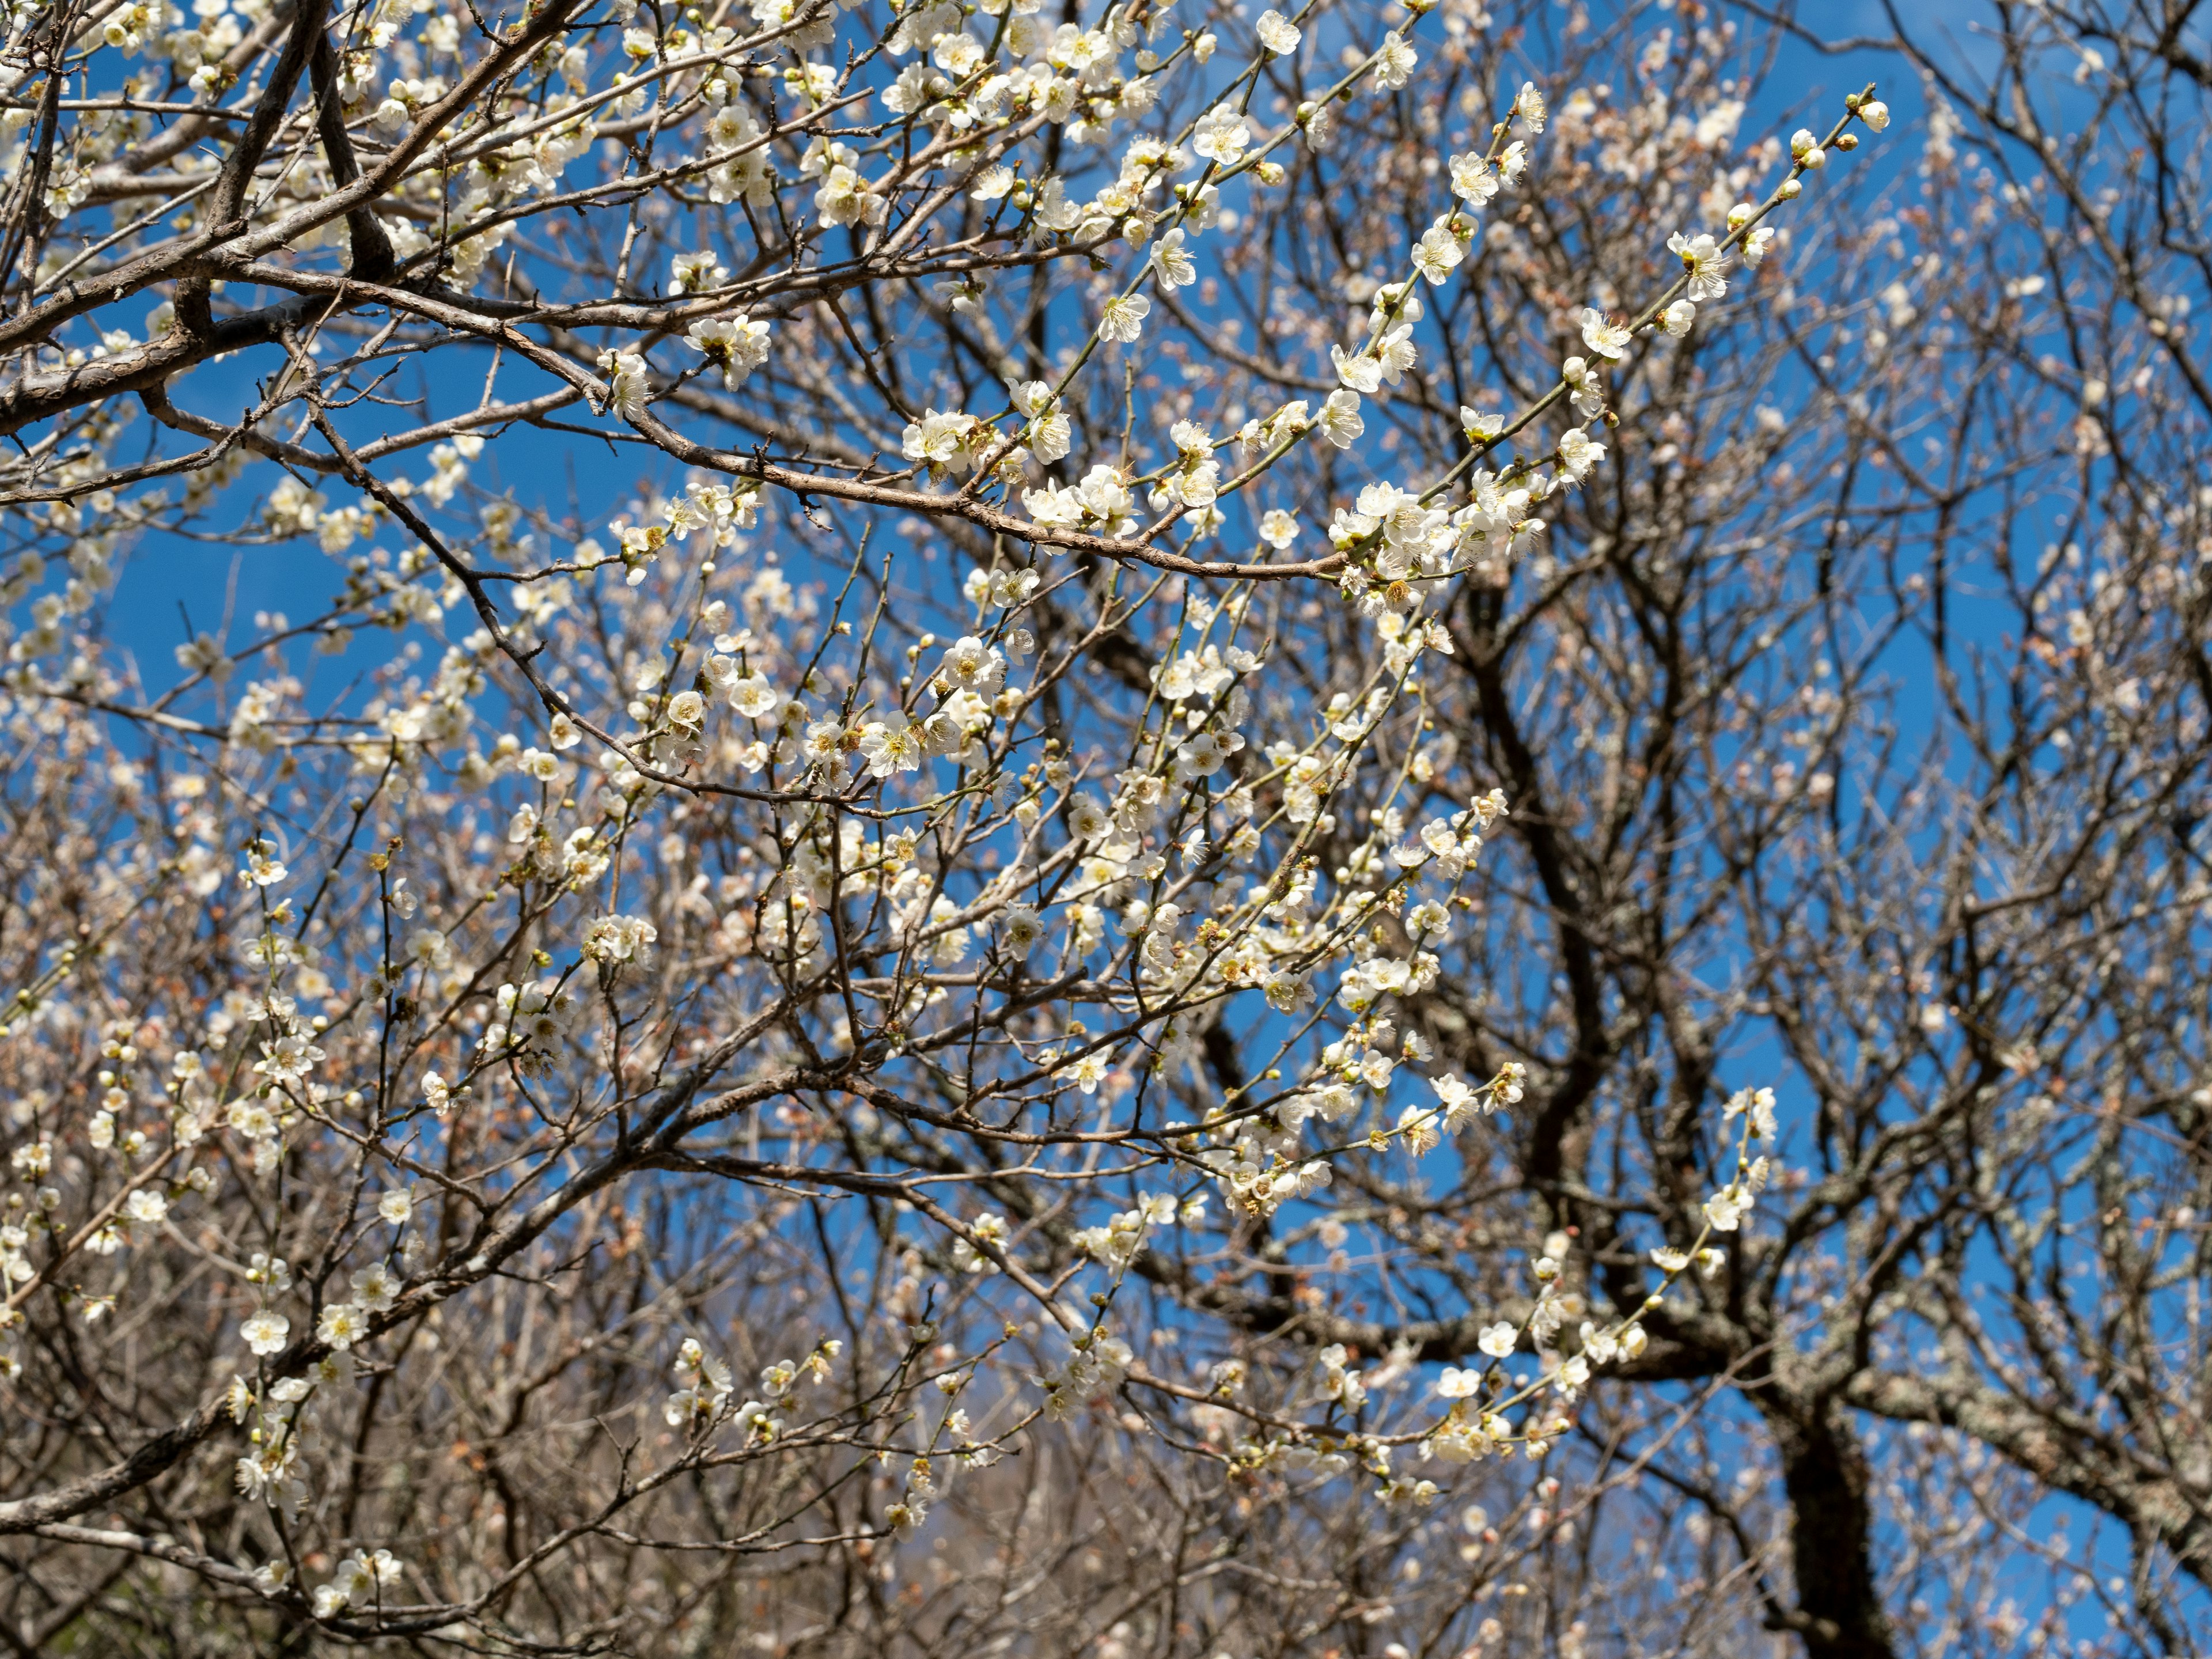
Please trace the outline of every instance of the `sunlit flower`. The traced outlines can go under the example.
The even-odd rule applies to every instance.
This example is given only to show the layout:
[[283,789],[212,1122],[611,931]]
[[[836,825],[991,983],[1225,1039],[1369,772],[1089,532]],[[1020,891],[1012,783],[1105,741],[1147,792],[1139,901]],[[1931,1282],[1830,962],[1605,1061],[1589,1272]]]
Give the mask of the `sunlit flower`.
[[1611,359],[1621,359],[1633,332],[1624,324],[1594,309],[1587,309],[1583,313],[1581,330],[1585,346],[1595,354]]

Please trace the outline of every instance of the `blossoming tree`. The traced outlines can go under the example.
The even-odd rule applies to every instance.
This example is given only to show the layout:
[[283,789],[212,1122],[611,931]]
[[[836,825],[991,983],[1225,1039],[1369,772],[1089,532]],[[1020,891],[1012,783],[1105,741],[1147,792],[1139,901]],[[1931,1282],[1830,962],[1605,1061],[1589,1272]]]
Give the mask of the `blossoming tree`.
[[[1475,3],[1230,8],[539,0],[527,7],[66,0],[10,11],[1,481],[10,517],[7,1106],[0,1535],[21,1544],[15,1642],[170,1621],[206,1651],[381,1641],[565,1652],[998,1639],[1205,1644],[1244,1613],[1169,1611],[1261,1507],[1286,1538],[1340,1505],[1395,1552],[1450,1515],[1484,1548],[1471,1498],[1507,1467],[1539,1466],[1505,1499],[1557,1533],[1609,1477],[1568,1466],[1604,1377],[1679,1377],[1747,1363],[1708,1316],[1771,1173],[1778,1102],[1758,1084],[1691,1091],[1668,1146],[1668,1201],[1625,1210],[1536,1158],[1581,1058],[1494,1039],[1531,988],[1488,942],[1512,907],[1485,875],[1485,842],[1522,834],[1540,867],[1559,810],[1522,799],[1480,619],[1517,582],[1546,585],[1623,459],[1622,405],[1766,305],[1779,234],[1889,112],[1869,87],[1747,148],[1724,33],[1542,42]],[[288,615],[201,629],[146,673],[112,640],[141,562],[208,539],[285,562]],[[1179,1518],[1164,1577],[1107,1547],[1152,1492]],[[1316,1629],[1392,1618],[1351,1561]],[[1638,203],[1571,223],[1595,176],[1631,180]],[[1696,1433],[1699,1401],[1650,1395],[1669,1433]],[[1432,1639],[1477,1639],[1472,1591]]]

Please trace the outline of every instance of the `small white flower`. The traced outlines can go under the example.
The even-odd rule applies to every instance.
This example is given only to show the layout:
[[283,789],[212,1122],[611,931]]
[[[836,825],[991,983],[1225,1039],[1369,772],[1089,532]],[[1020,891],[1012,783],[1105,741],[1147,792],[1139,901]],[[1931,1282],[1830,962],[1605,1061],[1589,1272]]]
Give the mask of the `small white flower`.
[[1067,825],[1071,836],[1079,840],[1091,840],[1105,835],[1111,827],[1111,818],[1103,805],[1095,799],[1086,796],[1078,798],[1067,809]]
[[1251,139],[1251,131],[1242,112],[1225,105],[1216,106],[1201,116],[1192,131],[1191,148],[1196,155],[1230,167],[1241,160]]
[[387,1264],[380,1261],[371,1263],[352,1274],[356,1304],[370,1313],[388,1311],[396,1300],[401,1285],[400,1279]]
[[366,1310],[356,1304],[346,1303],[325,1306],[317,1329],[318,1338],[338,1352],[344,1352],[368,1334]]
[[860,748],[870,775],[879,778],[890,776],[894,772],[917,770],[923,756],[924,728],[900,718],[892,722],[870,721],[862,729]]
[[1103,308],[1099,329],[1101,337],[1109,341],[1133,343],[1140,337],[1144,321],[1152,307],[1149,299],[1141,294],[1131,294],[1115,297]]
[[720,365],[726,386],[733,388],[769,358],[771,344],[769,325],[739,313],[733,316],[703,319],[692,322],[687,332],[687,342],[710,361]]
[[727,696],[731,708],[743,717],[757,721],[773,719],[781,708],[782,700],[773,684],[764,677],[756,673],[738,679],[732,684]]
[[1302,31],[1275,10],[1269,9],[1262,13],[1256,24],[1256,33],[1261,43],[1268,52],[1276,55],[1286,55],[1295,51],[1302,38]]
[[124,1206],[124,1214],[131,1223],[147,1225],[157,1225],[166,1218],[168,1206],[166,1198],[158,1192],[143,1188],[131,1193]]
[[1189,286],[1197,281],[1197,273],[1194,263],[1184,247],[1185,232],[1179,227],[1165,233],[1153,249],[1152,262],[1163,286],[1170,289]]
[[720,264],[716,255],[710,250],[676,256],[672,262],[674,289],[679,294],[696,294],[714,289],[729,276],[728,270]]
[[1740,1184],[1734,1184],[1711,1195],[1703,1206],[1707,1221],[1717,1231],[1728,1232],[1738,1231],[1743,1218],[1753,1207],[1753,1196]]
[[264,1310],[248,1317],[241,1326],[241,1336],[250,1351],[256,1355],[269,1355],[282,1352],[289,1338],[289,1321],[284,1316]]
[[1502,1359],[1508,1358],[1514,1352],[1517,1339],[1516,1328],[1509,1322],[1500,1321],[1485,1328],[1479,1334],[1477,1346],[1483,1353],[1494,1358]]
[[1011,954],[1018,957],[1026,957],[1041,940],[1044,931],[1041,917],[1036,909],[1027,905],[1017,905],[1009,908],[1000,920],[1000,935],[1001,943]]
[[610,410],[627,421],[636,421],[645,414],[648,392],[648,364],[643,356],[635,353],[608,350],[600,352],[597,367],[610,378]]
[[1502,180],[1498,172],[1480,152],[1470,152],[1452,157],[1449,165],[1450,186],[1453,195],[1479,209],[1498,193]]
[[608,966],[647,960],[659,936],[656,926],[641,917],[617,915],[598,917],[586,927],[580,948],[583,956]]
[[1330,352],[1331,359],[1343,387],[1357,393],[1374,396],[1381,383],[1382,366],[1378,359],[1364,351],[1355,354],[1346,354],[1340,344],[1331,344]]
[[1432,285],[1441,285],[1465,255],[1459,240],[1447,225],[1441,223],[1432,226],[1421,237],[1413,251],[1412,262],[1419,273]]
[[1587,348],[1599,356],[1615,360],[1621,358],[1632,337],[1632,331],[1617,319],[1610,318],[1593,308],[1586,308],[1583,314],[1581,331]]
[[246,865],[240,872],[240,879],[247,884],[264,888],[282,883],[289,874],[288,867],[273,855],[273,846],[266,841],[256,841],[247,847]]
[[1085,1096],[1094,1095],[1107,1074],[1109,1062],[1104,1054],[1093,1052],[1057,1069],[1054,1075],[1065,1078],[1074,1083]]
[[1386,35],[1375,57],[1374,75],[1377,84],[1385,90],[1397,90],[1404,87],[1419,62],[1419,54],[1401,33],[1395,31]]
[[1364,431],[1364,423],[1360,412],[1360,399],[1358,393],[1349,389],[1339,389],[1329,395],[1320,411],[1318,424],[1322,435],[1338,449],[1347,449]]
[[1570,429],[1562,435],[1558,447],[1560,464],[1572,479],[1579,483],[1597,465],[1606,452],[1606,447],[1591,441],[1586,433],[1578,428]]
[[1677,255],[1689,276],[1686,296],[1698,303],[1717,299],[1725,295],[1727,284],[1721,272],[1727,260],[1712,235],[1702,233],[1692,238],[1678,232],[1668,239],[1668,248]]

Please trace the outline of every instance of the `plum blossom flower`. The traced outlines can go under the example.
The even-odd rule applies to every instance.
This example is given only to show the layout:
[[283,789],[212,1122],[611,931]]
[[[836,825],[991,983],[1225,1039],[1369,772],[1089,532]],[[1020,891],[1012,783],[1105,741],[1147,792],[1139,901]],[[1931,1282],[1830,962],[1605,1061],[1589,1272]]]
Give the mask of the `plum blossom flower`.
[[916,770],[922,757],[922,729],[901,717],[889,722],[873,720],[862,729],[860,746],[869,775],[879,778],[888,777],[895,772]]
[[345,1607],[374,1605],[380,1599],[382,1589],[397,1583],[404,1570],[401,1562],[388,1550],[380,1548],[372,1553],[358,1550],[341,1563],[334,1578],[316,1589],[314,1599],[316,1617],[330,1619]]
[[675,292],[687,295],[705,292],[720,285],[731,273],[720,264],[717,255],[710,250],[678,255],[672,260]]
[[815,198],[815,206],[825,227],[883,224],[888,214],[888,202],[853,166],[841,161],[828,168]]
[[328,1304],[323,1310],[317,1329],[317,1338],[338,1352],[345,1352],[368,1334],[366,1310],[355,1303]]
[[1451,157],[1449,168],[1452,194],[1478,209],[1496,196],[1502,182],[1500,173],[1480,152],[1470,152]]
[[1364,423],[1360,412],[1360,398],[1357,392],[1346,387],[1332,392],[1326,400],[1320,412],[1318,425],[1324,438],[1338,449],[1346,449],[1364,432]]
[[1747,1115],[1751,1134],[1758,1139],[1771,1139],[1777,1133],[1777,1102],[1772,1088],[1763,1087],[1757,1090],[1739,1091],[1729,1099],[1723,1109],[1724,1121]]
[[947,690],[957,689],[985,696],[996,692],[1004,683],[1006,663],[1002,653],[979,637],[965,635],[947,649],[936,678],[945,684]]
[[1084,796],[1077,799],[1067,810],[1067,823],[1070,834],[1077,840],[1091,840],[1105,835],[1112,827],[1112,820],[1105,808],[1094,798]]
[[597,918],[587,927],[580,949],[585,957],[611,967],[643,960],[650,955],[652,947],[658,939],[656,926],[643,918],[623,915],[610,915]]
[[1464,250],[1458,237],[1446,223],[1439,222],[1425,231],[1414,247],[1412,261],[1417,271],[1433,285],[1441,285],[1464,257]]
[[1242,157],[1251,139],[1250,129],[1242,112],[1222,104],[1201,115],[1192,133],[1191,148],[1195,154],[1225,167],[1234,166]]
[[770,325],[740,313],[732,316],[697,319],[690,325],[686,336],[688,343],[720,368],[725,386],[733,389],[768,358],[770,348]]
[[1387,34],[1375,55],[1373,74],[1377,85],[1384,90],[1395,91],[1403,88],[1419,61],[1419,54],[1400,33],[1394,31]]
[[1196,267],[1184,246],[1185,231],[1178,227],[1165,232],[1153,249],[1152,262],[1163,286],[1171,289],[1192,285],[1197,279]]
[[1076,1085],[1086,1096],[1094,1095],[1107,1074],[1108,1062],[1103,1053],[1091,1052],[1066,1065],[1060,1066],[1054,1074],[1066,1079]]
[[1573,480],[1579,483],[1597,465],[1606,452],[1606,447],[1594,441],[1581,428],[1574,428],[1563,434],[1558,447],[1560,465]]
[[1704,302],[1720,298],[1726,293],[1727,283],[1721,274],[1727,259],[1711,234],[1701,233],[1692,238],[1679,232],[1668,238],[1668,248],[1677,255],[1689,277],[1686,296],[1692,301]]
[[264,840],[258,840],[250,843],[246,850],[246,864],[240,872],[240,881],[251,886],[264,888],[282,883],[289,874],[288,866],[273,855],[275,850],[272,843]]
[[[1049,384],[1040,380],[1013,384],[1011,389],[1012,402],[1018,411],[1029,418],[1029,424],[1021,437],[1038,459],[1048,463],[1064,458],[1070,451],[1073,434],[1071,422]],[[1033,573],[1026,573],[1033,586],[1036,580]]]
[[732,682],[726,698],[732,710],[746,719],[759,721],[774,719],[782,705],[783,699],[773,683],[762,674],[755,673],[742,677]]
[[1378,358],[1364,350],[1356,354],[1346,354],[1340,344],[1332,344],[1330,350],[1331,360],[1342,386],[1356,393],[1373,395],[1378,391],[1382,375],[1382,365]]
[[1099,331],[1103,339],[1125,343],[1133,343],[1140,337],[1144,321],[1151,308],[1150,299],[1140,294],[1128,294],[1109,300],[1102,311]]
[[1581,331],[1586,347],[1595,355],[1615,360],[1621,358],[1633,332],[1626,325],[1593,308],[1586,308],[1583,313]]
[[1602,384],[1586,360],[1579,356],[1569,356],[1561,366],[1561,379],[1571,389],[1570,399],[1579,416],[1585,420],[1595,420],[1602,414],[1604,406]]
[[646,413],[648,390],[647,359],[636,353],[607,350],[600,353],[597,362],[601,373],[610,378],[610,410],[626,421],[635,422]]
[[374,1313],[387,1311],[395,1303],[401,1284],[399,1277],[386,1261],[376,1261],[355,1272],[351,1277],[355,1302],[366,1311]]
[[1729,1232],[1739,1230],[1743,1218],[1753,1206],[1754,1198],[1741,1182],[1736,1182],[1717,1192],[1705,1200],[1702,1209],[1707,1220],[1716,1231]]

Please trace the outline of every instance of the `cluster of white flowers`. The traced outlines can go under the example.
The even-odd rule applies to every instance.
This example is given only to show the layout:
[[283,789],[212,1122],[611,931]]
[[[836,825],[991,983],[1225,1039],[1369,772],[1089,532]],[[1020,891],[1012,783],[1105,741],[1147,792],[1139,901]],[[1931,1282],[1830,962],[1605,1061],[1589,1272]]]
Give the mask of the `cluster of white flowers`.
[[788,1401],[803,1376],[818,1384],[829,1381],[832,1364],[845,1346],[839,1339],[825,1339],[801,1361],[777,1361],[763,1369],[759,1379],[763,1400],[745,1400],[734,1406],[733,1373],[728,1363],[708,1352],[696,1338],[684,1339],[672,1368],[678,1387],[667,1396],[661,1413],[667,1425],[696,1436],[733,1426],[743,1442],[766,1444],[783,1434],[785,1424],[775,1413]]
[[[1421,1454],[1452,1463],[1471,1462],[1518,1445],[1528,1458],[1539,1458],[1571,1424],[1573,1407],[1600,1368],[1638,1359],[1650,1341],[1643,1320],[1663,1307],[1666,1285],[1694,1264],[1709,1277],[1726,1264],[1723,1254],[1706,1243],[1716,1233],[1738,1231],[1757,1192],[1769,1179],[1770,1157],[1752,1148],[1772,1143],[1778,1133],[1777,1104],[1771,1088],[1736,1092],[1725,1104],[1723,1122],[1742,1121],[1732,1150],[1733,1179],[1705,1202],[1701,1231],[1685,1248],[1658,1246],[1650,1254],[1663,1279],[1629,1316],[1601,1326],[1583,1316],[1585,1298],[1567,1287],[1565,1267],[1572,1241],[1565,1232],[1553,1234],[1529,1267],[1536,1292],[1521,1323],[1501,1320],[1481,1327],[1474,1346],[1487,1364],[1443,1370],[1435,1386],[1437,1396],[1449,1402],[1444,1417],[1421,1441]],[[1503,1369],[1525,1342],[1537,1358],[1540,1376],[1527,1381],[1508,1376]],[[1571,1320],[1580,1322],[1571,1350],[1560,1342]],[[1525,1407],[1517,1422],[1507,1413]]]
[[1103,1319],[1091,1328],[1070,1334],[1066,1339],[1068,1352],[1062,1364],[1040,1376],[1047,1415],[1058,1420],[1071,1415],[1088,1401],[1112,1393],[1126,1381],[1135,1361],[1134,1349],[1124,1338],[1114,1333]]

